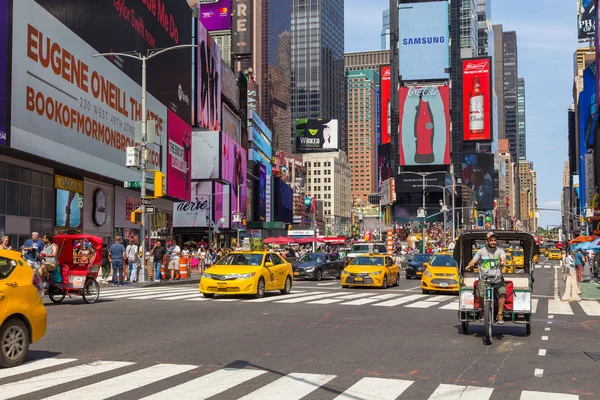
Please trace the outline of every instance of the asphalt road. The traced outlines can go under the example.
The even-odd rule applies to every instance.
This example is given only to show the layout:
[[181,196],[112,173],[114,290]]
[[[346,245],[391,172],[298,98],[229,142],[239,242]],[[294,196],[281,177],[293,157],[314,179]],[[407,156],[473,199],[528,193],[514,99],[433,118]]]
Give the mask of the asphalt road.
[[205,300],[196,295],[196,286],[139,289],[102,287],[101,299],[95,305],[87,305],[77,298],[58,305],[48,304],[48,329],[44,338],[32,346],[31,361],[19,370],[0,370],[0,398],[42,399],[51,397],[137,399],[153,395],[157,399],[299,399],[318,400],[414,399],[600,399],[599,363],[584,355],[585,351],[599,352],[600,314],[597,306],[554,302],[555,264],[542,259],[535,271],[535,311],[531,337],[525,336],[525,326],[509,324],[494,327],[495,340],[491,346],[484,346],[481,326],[471,325],[471,334],[463,334],[452,307],[458,296],[422,295],[418,281],[402,279],[400,287],[383,290],[340,289],[338,281],[297,282],[291,296],[275,294],[262,302],[247,299]]

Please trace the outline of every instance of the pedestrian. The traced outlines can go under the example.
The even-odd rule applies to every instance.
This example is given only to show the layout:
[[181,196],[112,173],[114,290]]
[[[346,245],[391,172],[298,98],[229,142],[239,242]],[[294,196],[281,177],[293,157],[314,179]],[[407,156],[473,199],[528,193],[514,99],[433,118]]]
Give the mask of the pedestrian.
[[563,301],[573,301],[577,302],[581,300],[578,294],[578,287],[576,278],[576,274],[575,257],[574,259],[573,254],[570,250],[569,253],[565,260],[567,274],[566,272],[565,291],[561,299]]
[[170,272],[170,281],[173,281],[178,274],[179,269],[180,255],[181,251],[180,247],[176,244],[174,239],[172,239],[168,254],[170,256],[169,260],[168,269]]
[[103,243],[102,250],[102,283],[104,284],[108,284],[108,278],[110,274],[111,266],[110,268],[109,254],[108,247],[106,243]]
[[[576,280],[578,283],[581,282],[583,271],[584,256],[581,250],[577,250],[574,256],[574,263],[576,271]],[[577,294],[581,294],[581,290],[579,288]]]
[[123,265],[126,258],[126,253],[125,248],[122,243],[122,239],[121,236],[117,236],[115,242],[110,246],[109,251],[109,261],[111,262],[113,271],[113,286],[124,286],[123,277]]
[[135,238],[131,242],[126,249],[127,260],[128,270],[128,276],[127,281],[132,282],[137,282],[137,277],[139,261],[139,247]]
[[154,245],[152,249],[153,260],[154,278],[154,282],[161,282],[161,272],[162,262],[166,252],[166,248],[162,244],[159,239]]
[[0,247],[3,250],[12,250],[12,248],[9,244],[9,237],[7,236],[3,236],[1,240]]
[[50,232],[44,235],[43,240],[45,246],[41,254],[42,260],[42,264],[39,271],[41,271],[42,277],[45,282],[49,273],[55,271],[58,265],[57,259],[58,253],[58,247],[53,241],[53,236]]
[[34,269],[39,268],[39,255],[43,250],[44,246],[43,242],[39,238],[39,232],[32,232],[31,238],[26,241],[23,248],[23,251],[26,251],[25,258],[26,262]]

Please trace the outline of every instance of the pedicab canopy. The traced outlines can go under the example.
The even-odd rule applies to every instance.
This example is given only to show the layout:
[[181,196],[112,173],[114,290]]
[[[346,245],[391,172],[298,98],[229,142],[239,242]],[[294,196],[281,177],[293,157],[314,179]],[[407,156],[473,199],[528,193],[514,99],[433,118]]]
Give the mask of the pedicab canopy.
[[498,246],[505,249],[516,244],[523,248],[526,274],[531,271],[531,264],[533,257],[540,254],[539,246],[536,243],[535,237],[528,233],[516,231],[498,231],[482,230],[463,233],[457,240],[453,254],[453,257],[456,261],[459,269],[459,273],[463,273],[465,268],[473,257],[473,251],[483,246],[486,241],[488,232],[493,232],[498,238]]
[[58,254],[57,256],[59,265],[73,265],[74,262],[73,257],[73,250],[76,244],[80,244],[86,241],[90,243],[95,248],[95,256],[94,261],[101,258],[102,250],[102,238],[96,236],[83,234],[66,234],[62,235],[57,235],[53,237],[53,241],[58,247]]

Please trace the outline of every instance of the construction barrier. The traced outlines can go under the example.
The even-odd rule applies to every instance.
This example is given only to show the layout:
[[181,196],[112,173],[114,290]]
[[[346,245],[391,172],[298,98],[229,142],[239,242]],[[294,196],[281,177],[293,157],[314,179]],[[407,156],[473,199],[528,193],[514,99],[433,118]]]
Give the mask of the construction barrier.
[[392,255],[393,253],[393,231],[392,229],[388,229],[387,232],[387,249],[388,255]]
[[180,257],[179,273],[181,279],[188,279],[189,276],[188,271],[188,258],[186,257]]

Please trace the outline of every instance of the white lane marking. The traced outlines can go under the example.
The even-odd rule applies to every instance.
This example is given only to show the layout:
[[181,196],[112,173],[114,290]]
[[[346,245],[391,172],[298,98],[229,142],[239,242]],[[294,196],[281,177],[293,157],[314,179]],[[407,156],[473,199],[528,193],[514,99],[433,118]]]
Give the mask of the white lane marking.
[[323,299],[310,302],[306,303],[309,304],[329,304],[341,302],[349,299],[353,299],[363,297],[371,296],[373,294],[369,293],[358,293],[360,294],[356,294],[344,296],[336,296],[336,298],[330,299]]
[[405,306],[405,307],[410,308],[429,308],[436,305],[440,304],[439,302],[423,301],[418,301],[420,302],[413,303]]
[[125,374],[93,384],[59,394],[45,399],[46,400],[60,400],[66,398],[84,398],[87,400],[101,400],[116,396],[171,377],[199,367],[192,365],[166,364],[158,364],[151,367]]
[[580,301],[579,304],[586,314],[590,316],[600,316],[600,303],[597,301]]
[[309,302],[306,304],[330,304],[337,303],[345,300],[341,299],[320,299],[322,300],[311,301],[313,302]]
[[494,389],[490,388],[470,386],[465,386],[444,384],[440,384],[429,398],[429,400],[485,400],[490,398]]
[[306,374],[304,373],[291,373],[253,392],[239,399],[240,400],[254,400],[275,399],[296,400],[301,399],[336,377],[336,375]]
[[538,264],[537,265],[536,263],[535,268],[538,269],[542,268],[542,266]]
[[552,267],[550,265],[546,265],[545,264],[544,269],[549,269]]
[[564,302],[560,300],[554,300],[548,300],[548,313],[550,314],[569,315],[573,315],[573,312],[571,306],[569,302]]
[[554,322],[551,321],[547,321],[547,324],[551,324]]
[[441,307],[438,309],[451,310],[458,311],[459,307],[459,301],[454,301]]
[[382,303],[374,304],[371,306],[391,307],[407,303],[413,301],[421,299],[427,295],[408,295],[410,296],[403,297],[399,299],[390,300]]
[[[274,296],[270,296],[258,299],[247,300],[247,302],[256,303],[268,302],[272,301],[281,300],[282,298],[281,296],[273,295]],[[286,295],[285,296],[286,299],[301,297],[307,296],[311,294],[321,294],[325,292],[309,292],[298,292],[294,292],[294,293]]]
[[553,319],[554,317],[554,315],[548,315],[548,319]]
[[334,285],[338,282],[330,282],[326,283],[317,283],[317,286],[329,286]]
[[341,305],[353,305],[351,306],[359,305],[363,305],[373,303],[379,301],[401,296],[403,295],[395,294],[382,294],[384,295],[373,296],[375,297],[364,299],[360,299],[345,303],[341,303]]
[[356,294],[336,296],[337,299],[345,299],[343,300],[356,299],[371,296],[375,295],[377,294],[373,292],[370,292],[366,293],[356,293]]
[[579,396],[577,395],[557,393],[555,392],[549,392],[527,391],[522,391],[521,395],[520,400],[579,400]]
[[546,354],[547,350],[545,349],[539,349],[538,354],[538,356],[546,356]]
[[154,291],[147,291],[142,293],[140,292],[121,294],[114,293],[116,294],[103,295],[101,292],[101,297],[104,298],[114,299],[129,298],[140,296],[153,295],[159,295],[157,296],[168,294],[173,294],[190,293],[198,289],[174,289],[168,288],[170,289],[163,289]]
[[198,297],[203,297],[203,295],[199,292],[198,292],[194,294],[179,295],[170,297],[162,298],[159,300],[177,300],[190,299]]
[[542,369],[538,369],[537,367],[534,371],[534,377],[541,378],[543,377],[544,370]]
[[545,331],[549,331],[552,329],[550,327],[546,327],[545,330]]
[[127,297],[128,300],[139,300],[154,299],[158,299],[172,296],[176,295],[191,294],[196,294],[198,293],[198,289],[191,289],[191,290],[172,292],[165,292],[158,294],[150,294],[141,296]]
[[558,276],[558,271],[556,268],[554,271],[554,290],[553,292],[555,302],[560,300],[559,295]]
[[212,302],[234,302],[239,301],[242,299],[236,298],[217,298],[212,300],[214,301]]
[[424,301],[433,302],[443,302],[457,299],[457,296],[445,295],[439,295],[437,296],[432,296],[424,300]]
[[185,286],[165,287],[167,286],[159,287],[133,288],[128,289],[116,287],[116,288],[101,290],[106,295],[116,295],[132,293],[136,294],[137,293],[146,293],[171,290],[176,288],[181,289],[190,289],[197,288],[196,284],[195,286]]
[[550,337],[546,336],[542,336],[541,339],[543,341],[548,341],[548,338]]
[[93,363],[81,365],[49,373],[36,376],[31,378],[2,385],[0,385],[0,400],[8,399],[16,397],[57,386],[63,384],[86,378],[131,365],[135,363],[129,362],[98,361]]
[[539,299],[532,299],[532,314],[534,314],[536,313],[539,301]]
[[48,358],[39,360],[31,361],[16,367],[0,369],[0,379],[6,378],[22,374],[56,366],[71,362],[76,361],[76,359],[66,359]]
[[236,369],[226,368],[211,373],[165,390],[151,395],[142,399],[144,400],[184,399],[192,394],[195,400],[204,400],[214,396],[261,375],[267,372],[262,370],[242,369]]
[[338,296],[337,295],[336,293],[324,293],[326,294],[310,295],[306,295],[301,297],[282,300],[280,301],[276,301],[276,303],[285,303],[289,304],[298,303],[305,301],[310,301],[328,297]]
[[354,400],[358,399],[363,400],[395,400],[414,382],[412,381],[395,379],[389,379],[366,377],[360,380],[340,395],[333,400]]
[[205,301],[212,300],[212,299],[204,297],[203,295],[202,297],[198,297],[189,299],[186,301]]

